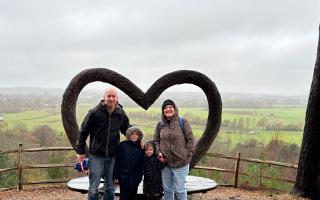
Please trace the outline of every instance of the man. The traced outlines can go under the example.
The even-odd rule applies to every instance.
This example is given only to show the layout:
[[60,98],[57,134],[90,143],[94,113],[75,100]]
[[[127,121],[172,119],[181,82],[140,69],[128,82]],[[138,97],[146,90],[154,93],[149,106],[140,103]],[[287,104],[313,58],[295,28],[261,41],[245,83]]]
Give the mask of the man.
[[80,162],[84,158],[87,135],[90,135],[89,152],[89,183],[88,200],[98,200],[98,189],[101,177],[103,177],[105,181],[105,187],[104,200],[113,200],[115,190],[114,186],[113,173],[114,163],[120,137],[119,131],[120,132],[125,135],[126,131],[129,126],[129,120],[122,107],[118,102],[118,93],[116,88],[110,87],[105,90],[104,99],[95,107],[91,110],[89,112],[85,118],[81,126],[76,145],[77,158]]

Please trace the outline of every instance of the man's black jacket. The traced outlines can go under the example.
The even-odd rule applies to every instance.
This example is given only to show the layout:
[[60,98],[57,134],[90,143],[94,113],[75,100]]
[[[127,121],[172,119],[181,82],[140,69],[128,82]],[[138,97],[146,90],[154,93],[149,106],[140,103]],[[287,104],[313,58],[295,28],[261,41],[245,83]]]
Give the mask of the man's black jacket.
[[122,108],[119,104],[111,114],[109,114],[106,106],[102,100],[96,107],[89,111],[83,122],[81,126],[76,145],[76,152],[79,154],[85,154],[86,139],[90,134],[89,154],[111,156],[115,156],[116,154],[120,138],[119,132],[125,135],[125,133],[129,126],[129,120],[127,116]]

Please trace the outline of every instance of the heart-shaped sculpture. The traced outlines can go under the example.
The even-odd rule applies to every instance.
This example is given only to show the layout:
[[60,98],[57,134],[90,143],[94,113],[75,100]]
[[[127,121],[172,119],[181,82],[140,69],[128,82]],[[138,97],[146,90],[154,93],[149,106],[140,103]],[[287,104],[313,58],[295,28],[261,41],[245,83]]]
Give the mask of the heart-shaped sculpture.
[[165,75],[159,79],[150,87],[146,93],[142,91],[128,79],[117,73],[111,70],[103,68],[93,68],[82,71],[73,78],[64,92],[61,109],[63,125],[69,140],[74,149],[79,131],[76,116],[76,103],[80,92],[86,85],[92,82],[99,81],[111,84],[124,92],[139,105],[146,110],[151,106],[164,90],[174,85],[187,83],[196,85],[201,88],[206,95],[209,108],[208,117],[206,127],[203,134],[196,144],[193,156],[192,157],[190,165],[191,170],[200,160],[205,154],[218,134],[221,122],[222,106],[220,94],[215,85],[208,77],[201,73],[195,71],[185,70],[176,71]]

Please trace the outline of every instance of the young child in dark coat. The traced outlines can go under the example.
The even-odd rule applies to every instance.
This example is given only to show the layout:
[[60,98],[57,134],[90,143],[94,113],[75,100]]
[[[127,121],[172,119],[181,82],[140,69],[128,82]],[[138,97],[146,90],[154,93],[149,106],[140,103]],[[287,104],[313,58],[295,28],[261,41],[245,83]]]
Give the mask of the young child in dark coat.
[[116,183],[119,183],[120,187],[120,200],[135,200],[137,197],[137,192],[138,186],[142,179],[143,173],[143,166],[144,152],[141,147],[141,143],[143,138],[143,133],[141,129],[136,126],[132,126],[126,131],[127,140],[123,141],[119,144],[119,148],[117,152],[115,164],[114,169],[114,178]]
[[144,160],[144,164],[143,168],[144,172],[143,188],[143,192],[146,200],[159,200],[161,199],[163,195],[163,191],[161,173],[161,169],[164,168],[164,164],[160,162],[156,153],[155,149],[155,145],[151,142],[147,142],[144,146],[145,151]]

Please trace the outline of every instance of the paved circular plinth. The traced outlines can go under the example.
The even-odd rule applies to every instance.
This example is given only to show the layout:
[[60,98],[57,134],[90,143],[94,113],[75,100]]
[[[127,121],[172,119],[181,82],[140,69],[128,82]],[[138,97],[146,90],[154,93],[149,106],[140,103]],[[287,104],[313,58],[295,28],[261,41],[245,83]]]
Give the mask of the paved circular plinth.
[[[188,195],[189,194],[204,192],[215,189],[217,187],[217,183],[214,181],[210,179],[201,177],[193,176],[187,176],[186,181],[186,186]],[[84,193],[88,193],[89,181],[88,176],[84,176],[86,177],[81,177],[70,180],[67,184],[67,187],[72,190]],[[102,180],[99,186],[99,192],[103,193],[104,192],[103,187],[104,189],[104,181]],[[143,183],[141,182],[138,188],[138,194],[143,194]],[[119,189],[119,185],[116,185],[115,195],[119,195],[120,191]]]

